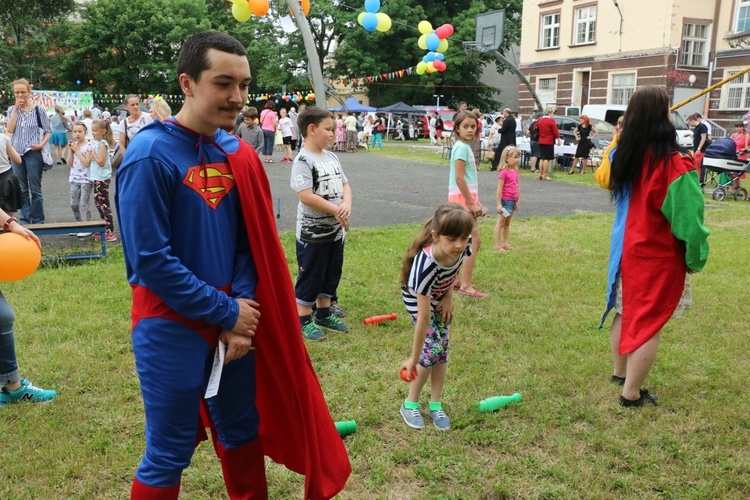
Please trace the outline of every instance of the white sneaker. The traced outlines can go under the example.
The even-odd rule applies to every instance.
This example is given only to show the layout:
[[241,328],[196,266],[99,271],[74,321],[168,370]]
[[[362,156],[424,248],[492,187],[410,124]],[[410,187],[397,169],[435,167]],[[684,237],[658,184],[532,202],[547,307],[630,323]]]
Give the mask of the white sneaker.
[[82,233],[77,233],[76,236],[80,238],[84,238],[92,235],[92,233],[90,232],[80,232]]

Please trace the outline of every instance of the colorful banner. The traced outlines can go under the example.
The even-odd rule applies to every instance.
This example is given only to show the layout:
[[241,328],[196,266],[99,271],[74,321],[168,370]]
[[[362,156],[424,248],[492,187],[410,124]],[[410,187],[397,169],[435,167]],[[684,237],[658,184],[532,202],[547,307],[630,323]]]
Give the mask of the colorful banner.
[[51,91],[43,90],[32,90],[32,102],[45,108],[48,113],[54,113],[54,107],[59,105],[65,110],[75,110],[80,112],[85,108],[89,108],[93,107],[93,92],[87,92]]

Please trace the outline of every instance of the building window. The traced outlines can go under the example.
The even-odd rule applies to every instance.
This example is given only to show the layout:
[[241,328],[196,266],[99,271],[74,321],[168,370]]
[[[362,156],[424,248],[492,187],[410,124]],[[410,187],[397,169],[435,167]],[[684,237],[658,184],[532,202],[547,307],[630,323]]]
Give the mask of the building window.
[[[745,110],[750,108],[750,75],[746,72],[745,74],[725,84],[722,90],[722,100],[724,109],[728,109]],[[738,72],[737,70],[727,72],[726,77],[729,77]]]
[[559,47],[560,15],[558,11],[557,13],[543,15],[541,23],[541,33],[540,48],[544,49],[555,48]]
[[686,66],[707,66],[707,52],[709,33],[709,25],[705,24],[685,23],[683,27],[682,52],[680,58],[680,64]]
[[554,106],[556,102],[556,77],[543,77],[537,79],[537,95],[539,99],[544,107]]
[[615,105],[627,105],[631,97],[635,91],[635,87],[636,73],[623,73],[621,74],[613,74],[611,82],[611,103]]
[[590,6],[581,8],[575,10],[575,44],[580,44],[593,43],[595,39],[596,18],[597,8],[596,6]]
[[746,31],[750,30],[750,0],[739,0],[737,3],[736,19],[737,21],[735,29],[737,33]]

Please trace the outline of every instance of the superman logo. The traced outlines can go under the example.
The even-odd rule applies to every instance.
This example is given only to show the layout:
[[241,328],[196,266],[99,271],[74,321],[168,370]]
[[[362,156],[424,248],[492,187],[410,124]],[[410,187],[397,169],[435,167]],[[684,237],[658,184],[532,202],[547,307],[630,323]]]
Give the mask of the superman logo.
[[209,163],[211,164],[197,165],[189,168],[183,181],[183,184],[191,188],[201,196],[209,207],[216,209],[221,201],[232,189],[235,185],[235,180],[228,163]]

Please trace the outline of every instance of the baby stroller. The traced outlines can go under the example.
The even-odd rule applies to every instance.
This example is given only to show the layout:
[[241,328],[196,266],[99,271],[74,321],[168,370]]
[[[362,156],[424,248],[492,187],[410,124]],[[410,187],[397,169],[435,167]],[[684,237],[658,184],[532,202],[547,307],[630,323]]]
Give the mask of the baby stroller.
[[703,177],[702,187],[714,182],[716,186],[711,192],[714,200],[723,201],[727,195],[733,196],[738,201],[748,200],[748,194],[745,188],[734,186],[734,181],[750,170],[750,161],[737,160],[736,146],[733,140],[728,138],[723,138],[717,140],[706,148],[705,155],[702,163]]

